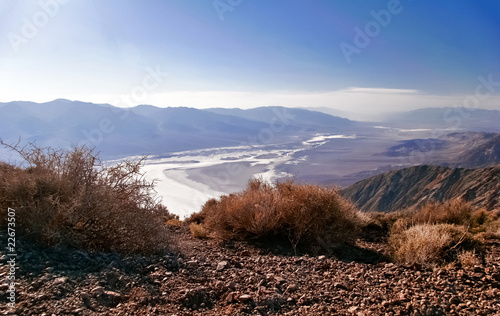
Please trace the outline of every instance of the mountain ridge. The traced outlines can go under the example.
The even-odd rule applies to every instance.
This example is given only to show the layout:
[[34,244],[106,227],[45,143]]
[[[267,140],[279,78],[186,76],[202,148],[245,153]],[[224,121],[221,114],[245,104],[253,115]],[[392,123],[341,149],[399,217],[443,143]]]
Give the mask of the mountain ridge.
[[[226,113],[216,113],[212,111],[183,107],[174,107],[162,108],[149,105],[141,105],[131,108],[120,108],[107,104],[99,104],[61,99],[43,103],[24,101],[15,101],[7,103],[0,103],[0,138],[8,143],[16,143],[20,138],[25,142],[33,142],[40,146],[65,147],[85,144],[99,151],[104,158],[116,158],[133,155],[150,155],[197,149],[259,144],[265,142],[285,143],[298,137],[333,131],[343,131],[351,125],[349,120],[335,117],[323,113],[278,107],[263,107],[252,110],[246,110],[243,116],[230,110]],[[288,111],[295,114],[287,115]]]
[[452,168],[437,166],[421,165],[387,172],[358,182],[342,190],[343,196],[351,200],[363,211],[391,212],[413,206],[420,206],[429,201],[442,201],[460,198],[477,206],[492,210],[500,206],[500,163],[493,167],[477,169]]

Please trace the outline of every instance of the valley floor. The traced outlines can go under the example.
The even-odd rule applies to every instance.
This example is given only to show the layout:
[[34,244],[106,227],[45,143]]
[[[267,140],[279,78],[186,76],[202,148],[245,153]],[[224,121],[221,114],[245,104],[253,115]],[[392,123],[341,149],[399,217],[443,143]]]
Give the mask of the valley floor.
[[[202,240],[191,237],[188,226],[170,226],[172,240],[181,241],[176,251],[181,254],[150,257],[124,256],[113,254],[87,253],[79,250],[42,248],[23,243],[17,245],[16,296],[16,309],[5,308],[8,301],[8,286],[4,282],[9,273],[9,265],[2,264],[0,275],[3,280],[0,291],[3,314],[34,315],[273,315],[500,315],[500,244],[491,240],[488,253],[481,265],[464,269],[456,267],[428,270],[418,266],[407,266],[390,263],[384,259],[385,243],[360,241],[357,246],[344,251],[337,257],[313,256],[292,256],[282,249],[265,250],[239,242],[221,244],[211,239]],[[2,248],[2,263],[8,262],[7,252]],[[6,232],[1,231],[0,238],[7,240]]]

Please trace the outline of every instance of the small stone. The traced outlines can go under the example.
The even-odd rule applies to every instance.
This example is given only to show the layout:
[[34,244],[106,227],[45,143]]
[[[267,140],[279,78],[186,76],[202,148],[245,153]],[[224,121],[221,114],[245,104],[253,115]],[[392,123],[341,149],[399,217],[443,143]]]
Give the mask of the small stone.
[[474,272],[477,273],[484,273],[484,269],[480,266],[474,266]]
[[102,287],[97,287],[92,290],[93,297],[94,296],[101,296],[104,292],[104,288]]
[[494,273],[493,275],[492,273],[492,278],[499,282],[500,282],[500,273]]
[[298,288],[297,284],[290,284],[287,288],[287,290],[285,291],[290,292],[294,292],[298,290]]
[[57,285],[66,283],[68,281],[68,277],[59,277],[61,278],[56,278],[54,281],[54,285]]
[[302,257],[295,259],[294,262],[296,264],[301,264],[304,260],[304,258]]
[[226,301],[226,302],[230,304],[230,303],[234,302],[235,298],[236,297],[238,293],[234,292],[232,292],[228,294],[225,299]]
[[229,264],[228,261],[222,261],[218,263],[217,266],[216,270],[219,271],[221,271],[225,269],[228,265]]
[[274,278],[277,283],[279,284],[284,283],[286,282],[284,278],[283,277],[275,276]]
[[458,303],[457,309],[460,310],[467,308],[467,305],[464,303],[460,303],[459,305]]
[[240,296],[239,295],[238,300],[241,302],[247,302],[253,299],[252,298],[251,296],[247,294],[244,294]]
[[351,313],[355,313],[359,308],[358,306],[352,306],[348,308],[348,312]]
[[40,294],[36,296],[36,300],[43,301],[47,300],[49,297],[49,295],[44,293],[42,294]]
[[326,258],[326,256],[324,255],[320,255],[319,257],[318,255],[318,260],[325,260]]
[[86,307],[90,307],[91,305],[91,296],[87,293],[83,293],[82,292],[81,297],[83,303]]
[[105,295],[115,300],[117,300],[121,299],[121,294],[118,293],[113,291],[105,291],[104,294]]
[[398,297],[399,300],[402,301],[407,301],[408,299],[406,294],[404,293],[400,293]]
[[453,305],[457,305],[461,303],[462,302],[458,296],[454,296],[450,298],[449,303]]
[[334,287],[338,289],[345,290],[347,290],[347,288],[344,284],[336,282],[335,284],[334,282]]
[[118,293],[113,291],[103,291],[103,293],[102,294],[97,296],[97,299],[101,305],[109,307],[113,307],[117,305],[121,300],[122,298],[121,294]]

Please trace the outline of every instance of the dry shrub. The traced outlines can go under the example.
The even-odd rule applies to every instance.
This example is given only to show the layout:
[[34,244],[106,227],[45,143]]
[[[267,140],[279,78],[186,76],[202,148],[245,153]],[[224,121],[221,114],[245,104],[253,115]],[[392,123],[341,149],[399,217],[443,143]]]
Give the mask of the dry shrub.
[[[468,261],[480,260],[478,256],[483,254],[482,246],[479,240],[495,231],[496,222],[494,213],[475,207],[461,199],[457,199],[443,203],[430,202],[417,209],[412,208],[400,211],[398,218],[390,227],[389,242],[395,261],[410,263],[429,264],[431,265],[457,262],[465,266]],[[472,252],[476,259],[471,257]]]
[[189,227],[190,229],[191,234],[193,237],[203,239],[208,237],[208,232],[205,227],[201,224],[191,223]]
[[367,225],[362,229],[368,233],[377,233],[381,235],[387,234],[391,231],[399,231],[410,226],[420,224],[449,224],[462,225],[474,232],[484,231],[489,224],[493,221],[495,217],[493,213],[481,208],[474,207],[469,203],[460,198],[444,202],[429,202],[422,206],[418,207],[412,207],[388,213],[376,212],[371,212],[367,213],[368,218]]
[[463,251],[458,254],[458,261],[462,267],[473,267],[482,263],[480,257],[477,255],[475,250],[471,251]]
[[420,224],[404,228],[403,221],[397,221],[388,241],[392,252],[393,257],[397,262],[409,264],[435,265],[455,261],[460,253],[465,250],[472,250],[479,247],[478,242],[474,239],[465,226],[450,224]]
[[444,203],[436,202],[429,202],[415,212],[412,217],[411,220],[416,223],[425,223],[432,224],[443,223],[461,225],[471,227],[475,227],[484,224],[488,219],[488,215],[486,211],[472,206],[470,203],[466,202],[462,199],[455,199]]
[[412,213],[409,209],[391,212],[386,213],[380,212],[370,212],[364,213],[365,219],[364,224],[362,228],[362,234],[364,239],[372,241],[377,241],[386,240],[387,237],[391,229],[396,223],[404,222],[406,226],[407,221],[411,216]]
[[387,228],[392,231],[397,230],[401,228],[419,224],[452,224],[465,226],[473,233],[485,231],[489,225],[495,221],[497,217],[494,212],[489,212],[482,208],[475,207],[459,198],[450,201],[442,202],[430,202],[418,208],[412,207],[394,212],[388,213],[369,213],[370,219],[368,222],[377,226]]
[[486,223],[486,224],[481,226],[474,230],[475,234],[476,232],[476,237],[481,240],[494,239],[500,239],[500,219],[496,219]]
[[154,183],[146,181],[140,170],[145,159],[133,161],[127,160],[111,166],[104,166],[88,147],[80,147],[69,150],[46,148],[40,148],[32,144],[23,148],[3,144],[19,153],[24,159],[24,166],[18,167],[4,163],[0,164],[0,204],[3,221],[8,207],[16,209],[16,229],[18,233],[30,237],[39,242],[50,245],[64,244],[86,250],[113,251],[124,253],[152,253],[165,249],[166,235],[165,223],[170,216],[166,208],[160,204],[154,196]]
[[169,219],[166,224],[169,226],[173,226],[180,227],[183,225],[183,221],[182,221],[177,218],[171,218],[173,219]]
[[356,236],[359,230],[361,220],[359,212],[352,203],[341,197],[337,189],[304,184],[296,184],[291,181],[279,182],[273,185],[260,179],[251,179],[248,184],[246,189],[242,192],[221,197],[219,201],[212,199],[206,203],[197,218],[202,218],[208,228],[214,231],[216,235],[223,239],[270,239],[276,237],[287,237],[295,251],[300,242],[306,247],[317,246],[326,250],[335,244],[352,241]]

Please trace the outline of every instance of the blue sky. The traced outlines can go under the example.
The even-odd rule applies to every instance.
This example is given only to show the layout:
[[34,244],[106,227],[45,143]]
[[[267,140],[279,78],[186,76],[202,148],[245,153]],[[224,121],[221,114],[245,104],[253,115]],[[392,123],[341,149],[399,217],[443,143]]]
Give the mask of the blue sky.
[[[427,106],[455,106],[474,93],[482,78],[495,83],[500,81],[500,0],[443,1],[419,0],[360,1],[294,0],[147,0],[141,1],[107,0],[0,0],[0,101],[25,100],[40,102],[64,98],[126,106],[147,103],[159,106],[228,107],[251,107],[271,105],[298,106],[324,106],[366,115],[377,112],[403,110]],[[487,98],[481,100],[479,107],[500,109],[500,82]]]

